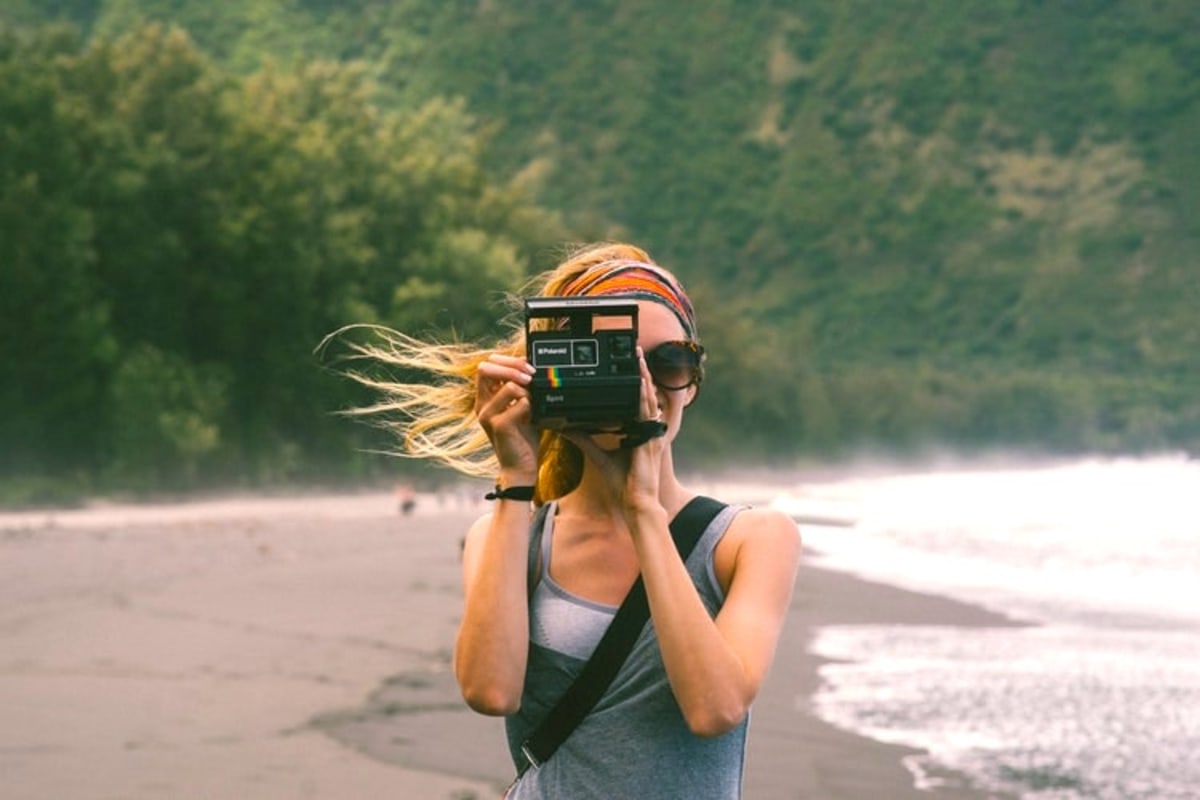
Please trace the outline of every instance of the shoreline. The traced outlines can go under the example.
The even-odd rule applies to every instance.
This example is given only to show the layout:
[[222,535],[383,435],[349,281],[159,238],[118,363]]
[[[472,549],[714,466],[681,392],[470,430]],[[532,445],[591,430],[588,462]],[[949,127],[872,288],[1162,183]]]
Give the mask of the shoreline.
[[[259,798],[393,796],[450,800],[495,797],[512,776],[500,720],[477,716],[463,706],[448,668],[459,606],[458,541],[483,504],[462,498],[421,495],[413,515],[400,515],[391,493],[372,493],[228,501],[59,512],[50,520],[0,518],[0,700],[9,711],[0,725],[0,768],[6,776],[6,797]],[[859,579],[819,567],[809,553],[802,562],[793,604],[772,671],[754,707],[747,755],[746,800],[838,800],[1000,797],[965,787],[918,790],[902,760],[921,751],[864,738],[825,723],[812,713],[811,698],[820,685],[820,663],[807,649],[818,626],[845,624],[1018,625],[983,608]]]
[[[747,771],[746,799],[786,797],[801,800],[888,798],[894,800],[933,798],[949,800],[1003,800],[1009,796],[973,787],[967,777],[950,772],[937,774],[938,786],[917,789],[914,775],[904,761],[926,753],[919,748],[882,742],[827,723],[814,714],[811,701],[821,686],[820,668],[826,661],[808,651],[818,628],[841,625],[911,625],[957,627],[1024,627],[1028,624],[981,607],[939,595],[920,593],[836,571],[811,563],[815,554],[810,549],[799,573],[790,615],[771,674],[756,702],[749,747],[751,764],[757,757],[764,767],[782,762],[788,769],[782,774],[777,767]],[[799,723],[780,712],[801,705]],[[792,677],[782,674],[790,663],[798,668]],[[798,698],[788,706],[789,695]]]
[[[992,449],[973,451],[936,448],[915,453],[880,452],[852,452],[811,461],[803,459],[764,464],[752,463],[734,466],[690,468],[682,462],[679,473],[685,483],[703,490],[709,487],[729,487],[739,494],[751,486],[786,492],[802,485],[811,487],[850,479],[947,472],[1043,469],[1092,460],[1108,461],[1126,458],[1167,457],[1190,457],[1185,451],[1172,448],[1144,453],[1112,453],[1097,451],[1070,453]],[[284,480],[254,484],[212,482],[200,488],[176,489],[141,489],[130,487],[104,489],[76,487],[64,479],[59,490],[33,493],[14,491],[0,496],[0,530],[5,516],[45,517],[110,508],[166,507],[243,500],[271,500],[288,501],[318,496],[334,497],[365,496],[390,493],[398,483],[413,485],[423,495],[453,495],[464,490],[485,492],[491,487],[486,479],[460,476],[435,468],[359,479],[348,478]]]

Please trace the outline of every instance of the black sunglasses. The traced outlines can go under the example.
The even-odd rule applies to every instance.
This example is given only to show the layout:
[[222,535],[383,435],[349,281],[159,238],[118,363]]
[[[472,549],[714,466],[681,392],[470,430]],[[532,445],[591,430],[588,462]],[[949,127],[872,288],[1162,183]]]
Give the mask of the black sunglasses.
[[659,388],[670,391],[681,390],[701,383],[704,375],[703,366],[706,351],[698,342],[686,340],[663,342],[645,353],[645,359],[653,381]]

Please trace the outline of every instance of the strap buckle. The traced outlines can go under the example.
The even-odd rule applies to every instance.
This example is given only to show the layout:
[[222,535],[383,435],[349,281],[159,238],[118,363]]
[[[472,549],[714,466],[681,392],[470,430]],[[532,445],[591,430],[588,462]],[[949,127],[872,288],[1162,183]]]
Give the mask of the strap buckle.
[[529,741],[525,741],[520,748],[522,754],[528,762],[527,770],[530,767],[536,769],[541,767],[543,762],[539,760],[533,752]]

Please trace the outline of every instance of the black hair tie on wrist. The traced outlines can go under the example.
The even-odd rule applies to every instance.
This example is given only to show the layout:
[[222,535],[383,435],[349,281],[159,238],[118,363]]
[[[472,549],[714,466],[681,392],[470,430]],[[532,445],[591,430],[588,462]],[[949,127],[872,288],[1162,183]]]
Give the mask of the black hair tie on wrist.
[[640,420],[627,424],[624,429],[626,434],[621,442],[621,448],[631,448],[639,446],[652,439],[662,437],[667,431],[668,427],[666,423],[660,419],[652,419],[650,420]]
[[508,499],[512,500],[529,501],[533,499],[535,488],[534,486],[514,486],[503,489],[497,484],[494,491],[490,492],[485,495],[485,500],[501,500]]

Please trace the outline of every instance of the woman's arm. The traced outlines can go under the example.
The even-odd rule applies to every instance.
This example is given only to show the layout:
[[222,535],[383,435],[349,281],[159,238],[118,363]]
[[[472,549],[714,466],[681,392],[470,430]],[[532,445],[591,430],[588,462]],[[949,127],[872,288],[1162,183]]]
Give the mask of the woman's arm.
[[454,668],[462,695],[471,708],[483,714],[508,715],[518,710],[523,687],[529,641],[527,579],[530,516],[528,502],[502,500],[494,512],[478,519],[467,534],[463,554],[464,607],[456,642]]
[[640,510],[631,522],[653,620],[671,687],[690,729],[699,736],[717,736],[737,726],[747,713],[769,669],[790,602],[800,551],[800,540],[795,524],[786,515],[768,510],[745,510],[735,517],[720,547],[733,549],[732,570],[725,603],[714,621],[709,615],[671,539],[665,512]]
[[[733,728],[743,720],[769,669],[791,597],[801,547],[795,523],[784,514],[769,510],[746,510],[735,516],[716,552],[730,577],[725,602],[715,620],[710,617],[677,551],[669,530],[669,517],[661,501],[664,478],[675,484],[667,455],[670,433],[618,454],[606,453],[587,436],[570,437],[601,473],[622,508],[634,542],[656,632],[670,685],[690,729],[699,736],[716,736]],[[643,381],[641,419],[660,419],[680,415],[679,399],[668,402],[664,413],[640,348],[638,352]]]
[[[528,501],[498,500],[494,512],[477,520],[468,533],[463,552],[464,609],[456,641],[454,667],[460,689],[470,708],[488,715],[508,715],[518,710],[523,687],[528,648],[527,558],[531,517]],[[537,435],[531,423],[528,386],[533,370],[524,359],[495,353],[477,367],[475,411],[500,464],[499,485],[505,488],[534,485],[537,474],[536,455]]]

